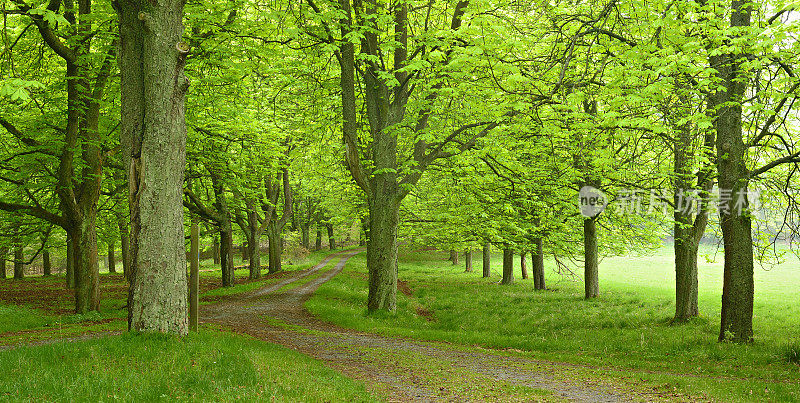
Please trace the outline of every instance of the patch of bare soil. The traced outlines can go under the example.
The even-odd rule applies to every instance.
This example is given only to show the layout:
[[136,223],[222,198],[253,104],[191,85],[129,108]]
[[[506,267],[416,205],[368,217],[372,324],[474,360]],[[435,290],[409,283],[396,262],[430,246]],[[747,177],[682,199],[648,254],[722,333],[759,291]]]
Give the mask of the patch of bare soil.
[[412,291],[410,287],[407,282],[402,280],[398,279],[398,286],[397,284],[398,291],[400,291],[403,295],[407,296],[411,296],[412,295]]
[[430,322],[436,321],[436,318],[434,314],[431,310],[427,308],[422,306],[419,306],[415,308],[415,310],[416,314],[421,317]]
[[[335,267],[302,286],[281,292],[280,287],[309,275],[305,272],[287,278],[280,283],[218,303],[201,307],[201,322],[221,325],[234,331],[288,347],[324,361],[347,375],[363,380],[375,392],[383,395],[391,401],[462,401],[466,399],[457,388],[441,386],[441,382],[465,383],[464,376],[478,376],[491,383],[504,383],[551,391],[557,398],[586,402],[649,401],[665,399],[657,390],[645,390],[633,393],[616,389],[611,385],[588,378],[583,369],[563,364],[498,354],[488,351],[445,343],[425,342],[382,336],[343,329],[315,318],[303,308],[303,304],[316,289],[341,271],[348,259],[359,251],[348,251],[337,254],[342,257]],[[309,270],[313,273],[331,262],[333,254]],[[428,380],[434,371],[438,379],[434,382]],[[466,398],[479,401],[489,398]]]

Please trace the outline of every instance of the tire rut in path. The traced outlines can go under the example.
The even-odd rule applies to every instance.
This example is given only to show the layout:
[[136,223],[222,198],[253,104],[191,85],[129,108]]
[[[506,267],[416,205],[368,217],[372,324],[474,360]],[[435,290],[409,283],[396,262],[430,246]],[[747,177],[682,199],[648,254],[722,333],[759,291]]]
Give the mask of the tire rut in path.
[[[468,382],[464,375],[475,374],[485,379],[549,391],[559,398],[578,402],[605,402],[659,400],[659,395],[646,392],[635,395],[593,382],[576,366],[478,351],[473,348],[443,343],[416,341],[353,331],[320,321],[305,310],[303,304],[319,286],[332,278],[342,270],[348,259],[362,250],[354,250],[330,255],[310,270],[276,284],[215,304],[201,307],[201,322],[225,326],[231,330],[291,348],[323,361],[347,375],[363,380],[369,385],[378,385],[375,391],[392,401],[462,401],[466,399],[453,384]],[[282,287],[319,271],[336,257],[340,258],[335,267],[303,285],[286,291],[280,291]],[[441,383],[421,381],[432,372],[428,365],[435,365],[437,376],[451,387],[441,387]],[[403,359],[417,361],[416,365],[402,364]]]

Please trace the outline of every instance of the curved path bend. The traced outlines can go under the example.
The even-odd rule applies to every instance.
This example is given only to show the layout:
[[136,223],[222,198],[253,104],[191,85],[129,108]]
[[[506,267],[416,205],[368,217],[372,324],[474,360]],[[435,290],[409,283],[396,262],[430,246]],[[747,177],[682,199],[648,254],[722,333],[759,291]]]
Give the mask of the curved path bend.
[[[324,361],[344,374],[364,381],[372,391],[390,401],[545,400],[592,402],[645,401],[661,400],[665,397],[651,390],[638,391],[622,390],[586,376],[586,368],[574,365],[543,361],[439,342],[427,342],[383,336],[344,329],[319,320],[306,311],[303,305],[318,287],[338,274],[350,258],[363,251],[355,250],[331,254],[313,268],[258,290],[238,295],[215,304],[201,307],[201,322],[221,325],[233,331],[287,347]],[[329,264],[336,266],[302,285],[286,290],[281,288],[318,272]],[[539,390],[542,394],[504,395],[518,385]],[[497,389],[488,390],[487,385],[497,385]],[[480,390],[470,389],[470,384],[479,386]]]

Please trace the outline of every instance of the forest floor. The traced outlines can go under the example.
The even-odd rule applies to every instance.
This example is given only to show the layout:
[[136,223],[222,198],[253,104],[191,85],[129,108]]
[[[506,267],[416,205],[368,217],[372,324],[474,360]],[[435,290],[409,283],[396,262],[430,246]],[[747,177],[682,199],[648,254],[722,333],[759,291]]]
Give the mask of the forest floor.
[[319,320],[306,311],[304,303],[320,285],[328,281],[341,271],[349,259],[360,251],[356,250],[330,255],[308,271],[299,272],[265,288],[226,297],[215,304],[203,306],[200,320],[206,324],[220,325],[229,330],[288,347],[323,361],[345,374],[365,382],[372,391],[390,401],[463,401],[467,400],[490,401],[632,401],[687,400],[685,396],[643,385],[614,383],[592,372],[592,368],[573,364],[553,362],[520,356],[511,351],[496,351],[441,342],[427,342],[395,337],[388,337],[345,329]]

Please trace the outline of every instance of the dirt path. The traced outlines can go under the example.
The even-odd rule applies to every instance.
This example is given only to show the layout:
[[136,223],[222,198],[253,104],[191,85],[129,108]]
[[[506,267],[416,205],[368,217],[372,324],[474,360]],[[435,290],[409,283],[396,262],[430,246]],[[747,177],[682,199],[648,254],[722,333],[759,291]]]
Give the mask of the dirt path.
[[[303,308],[303,302],[322,284],[340,272],[349,258],[361,251],[346,251],[328,257],[309,271],[256,291],[240,295],[234,299],[203,307],[201,318],[202,322],[222,325],[234,331],[286,346],[322,360],[346,374],[365,381],[377,393],[392,401],[536,400],[563,400],[587,402],[647,401],[659,400],[664,397],[652,391],[623,391],[595,381],[586,376],[586,369],[572,365],[542,361],[443,343],[423,342],[364,333],[343,329],[316,319]],[[339,259],[334,268],[301,286],[282,292],[281,287],[317,272],[335,259]],[[526,392],[519,394],[520,388]]]

